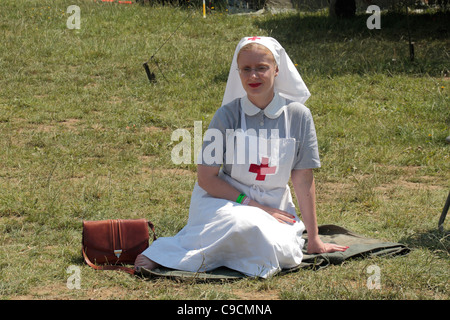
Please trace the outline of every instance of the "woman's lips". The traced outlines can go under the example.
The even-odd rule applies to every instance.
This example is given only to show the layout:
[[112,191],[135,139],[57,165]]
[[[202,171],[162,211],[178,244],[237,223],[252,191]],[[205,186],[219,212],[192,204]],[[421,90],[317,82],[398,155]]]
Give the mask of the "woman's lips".
[[260,86],[262,84],[260,83],[249,83],[249,86],[253,88],[256,88]]

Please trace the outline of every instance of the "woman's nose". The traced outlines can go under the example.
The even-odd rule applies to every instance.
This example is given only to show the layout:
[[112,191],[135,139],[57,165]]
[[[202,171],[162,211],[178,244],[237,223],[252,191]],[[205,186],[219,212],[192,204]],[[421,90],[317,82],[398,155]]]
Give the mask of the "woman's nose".
[[257,71],[253,69],[252,68],[250,75],[250,77],[255,79],[260,77],[259,76],[259,75]]

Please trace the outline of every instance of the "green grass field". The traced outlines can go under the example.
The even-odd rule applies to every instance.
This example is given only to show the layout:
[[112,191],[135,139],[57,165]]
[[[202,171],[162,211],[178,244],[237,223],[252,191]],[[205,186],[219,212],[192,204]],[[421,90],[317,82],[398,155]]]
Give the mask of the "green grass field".
[[[450,145],[444,141],[450,133],[449,82],[449,14],[424,12],[410,15],[411,34],[415,43],[415,60],[410,62],[406,15],[399,13],[382,13],[380,30],[370,30],[365,26],[368,15],[361,13],[351,20],[333,20],[325,12],[252,15],[231,15],[219,10],[203,19],[200,11],[172,7],[110,4],[92,0],[2,0],[0,13],[0,298],[5,299],[442,299],[449,300],[449,233],[437,231],[437,223],[450,188]],[[193,134],[194,121],[201,121],[204,131],[221,101],[232,56],[237,42],[246,35],[270,35],[279,40],[298,67],[312,94],[307,103],[313,114],[318,135],[322,168],[316,170],[318,224],[337,224],[367,236],[407,244],[413,250],[406,257],[357,260],[316,272],[306,270],[266,280],[247,279],[231,283],[196,283],[167,280],[146,280],[118,272],[98,272],[85,265],[80,254],[82,220],[147,218],[154,222],[159,236],[175,235],[186,224],[191,192],[196,179],[196,168],[194,164],[176,165],[171,161],[171,151],[178,142],[170,140],[173,130],[184,128]],[[150,84],[142,66],[186,18],[184,23],[156,55],[150,66],[158,81]],[[379,266],[381,274],[381,289],[368,289],[367,284],[369,265]],[[67,29],[66,22],[72,14],[66,12],[69,5],[80,6],[81,29]],[[68,266],[80,267],[81,289],[68,289]]]

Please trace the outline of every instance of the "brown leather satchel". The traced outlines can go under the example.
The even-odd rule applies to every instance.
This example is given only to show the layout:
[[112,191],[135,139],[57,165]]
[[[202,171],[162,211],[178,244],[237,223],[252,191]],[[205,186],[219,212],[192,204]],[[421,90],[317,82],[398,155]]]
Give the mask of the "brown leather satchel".
[[145,219],[125,220],[119,219],[111,220],[89,221],[83,221],[82,249],[82,253],[86,263],[90,266],[97,270],[122,270],[134,275],[134,268],[129,268],[121,265],[124,264],[133,264],[137,256],[149,247],[149,227],[153,233],[153,240],[156,240],[155,228],[151,222]]

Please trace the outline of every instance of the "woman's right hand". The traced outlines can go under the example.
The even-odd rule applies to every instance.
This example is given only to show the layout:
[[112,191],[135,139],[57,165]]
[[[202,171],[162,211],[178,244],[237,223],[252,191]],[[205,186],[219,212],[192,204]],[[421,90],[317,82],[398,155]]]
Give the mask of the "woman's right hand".
[[263,205],[253,200],[252,199],[249,203],[250,206],[254,206],[259,208],[263,210],[274,217],[275,219],[281,223],[290,223],[288,224],[296,223],[295,216],[282,210]]

